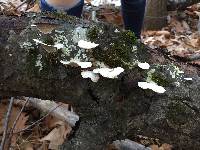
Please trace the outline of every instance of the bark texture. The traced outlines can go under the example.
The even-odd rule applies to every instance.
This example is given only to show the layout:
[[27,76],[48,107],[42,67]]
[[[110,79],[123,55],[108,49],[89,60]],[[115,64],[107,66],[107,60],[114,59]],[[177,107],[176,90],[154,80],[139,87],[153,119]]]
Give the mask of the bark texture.
[[145,15],[144,28],[146,30],[159,30],[166,26],[167,24],[167,18],[168,12],[166,11],[184,10],[189,6],[190,6],[199,2],[199,0],[147,0],[146,17]]
[[[141,135],[149,137],[151,142],[146,145],[155,143],[158,137],[160,143],[168,143],[173,145],[175,149],[197,149],[200,145],[200,106],[199,97],[200,87],[199,70],[186,64],[180,63],[175,64],[173,60],[168,58],[163,51],[150,49],[143,45],[136,42],[133,37],[129,32],[122,32],[115,27],[101,23],[97,24],[62,15],[42,14],[28,14],[21,17],[5,16],[0,16],[0,96],[27,96],[64,101],[72,104],[76,112],[80,117],[80,122],[76,126],[73,133],[70,138],[60,149],[85,150],[98,150],[105,149],[106,145],[116,140],[125,139],[129,139],[137,141]],[[90,79],[83,79],[80,72],[85,69],[64,66],[60,61],[66,59],[75,58],[77,57],[84,61],[92,61],[94,65],[98,60],[114,67],[120,66],[126,69],[117,79],[109,79],[101,77],[97,83],[93,83]],[[166,93],[160,94],[156,93],[151,90],[145,90],[137,86],[139,82],[149,80],[153,81],[166,89]],[[77,41],[81,39],[89,40],[99,44],[97,48],[87,51],[82,49],[77,46]],[[148,62],[151,66],[150,70],[143,70],[137,66],[137,62]],[[55,49],[55,43],[65,45],[60,49]],[[52,32],[42,30],[46,25]],[[177,66],[180,66],[186,73],[181,73]],[[185,80],[184,77],[193,77],[192,81]],[[38,43],[36,39],[44,43]]]
[[168,0],[168,10],[178,10],[176,9],[181,10],[183,10],[187,8],[187,7],[192,5],[195,4],[199,3],[199,0]]
[[167,0],[147,0],[146,17],[145,15],[144,28],[146,30],[157,30],[161,29],[167,25]]

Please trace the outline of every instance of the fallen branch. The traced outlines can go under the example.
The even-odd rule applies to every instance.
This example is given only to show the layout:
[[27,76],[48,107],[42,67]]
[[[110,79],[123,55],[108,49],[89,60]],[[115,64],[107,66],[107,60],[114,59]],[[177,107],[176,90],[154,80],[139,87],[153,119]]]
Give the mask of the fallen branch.
[[120,150],[151,150],[151,148],[147,147],[145,147],[145,146],[135,142],[128,139],[124,139],[126,140],[118,140],[113,142],[112,146],[116,147],[115,148],[115,149]]
[[0,150],[4,150],[4,147],[6,142],[8,130],[8,126],[10,118],[10,117],[12,110],[13,103],[14,99],[15,98],[11,97],[8,109],[5,119],[4,124],[4,130],[2,139],[1,143]]
[[21,109],[16,118],[10,131],[8,138],[8,143],[7,141],[8,144],[6,145],[10,146],[10,143],[12,139],[14,130],[15,130],[15,128],[20,117],[23,111],[26,106],[27,102],[28,104],[29,98],[27,98]]
[[62,105],[60,104],[61,105],[57,105],[56,107],[52,109],[45,115],[41,118],[30,125],[23,129],[19,131],[13,133],[16,134],[23,132],[27,130],[35,125],[40,122],[53,112],[55,110]]
[[[79,119],[79,116],[74,112],[70,111],[63,106],[58,104],[53,101],[47,100],[43,100],[35,98],[29,98],[29,100],[33,107],[34,107],[41,110],[43,112],[50,112],[51,115],[67,123],[73,127],[74,127],[76,123]],[[53,108],[57,108],[52,111],[48,111],[51,110]]]

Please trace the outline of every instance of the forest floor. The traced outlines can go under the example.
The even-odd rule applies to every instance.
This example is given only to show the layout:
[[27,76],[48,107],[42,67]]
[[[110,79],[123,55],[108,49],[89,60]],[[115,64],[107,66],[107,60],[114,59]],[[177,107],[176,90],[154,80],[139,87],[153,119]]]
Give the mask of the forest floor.
[[[16,122],[14,133],[11,138],[11,142],[12,148],[17,149],[23,149],[28,150],[39,149],[46,150],[50,148],[53,149],[58,149],[58,146],[62,144],[67,138],[69,136],[72,129],[70,126],[57,118],[49,115],[44,118],[42,116],[46,116],[38,110],[31,106],[24,103],[24,98],[20,98],[15,100],[10,117],[10,120],[8,126],[9,130],[13,127],[13,123]],[[175,57],[180,59],[187,63],[200,67],[200,30],[197,25],[199,21],[200,9],[200,4],[196,4],[187,8],[186,10],[182,11],[174,11],[168,13],[168,25],[162,29],[158,31],[143,31],[142,36],[142,42],[152,48],[162,48],[166,49],[171,57]],[[92,6],[90,1],[88,0],[85,6],[83,15],[84,19],[91,20],[108,22],[120,27],[123,28],[123,22],[119,7],[120,6],[115,7],[110,5],[105,5],[96,7]],[[20,16],[22,12],[29,11],[40,12],[39,8],[38,3],[30,3],[27,1],[24,3],[19,0],[10,0],[8,4],[8,0],[0,0],[0,11],[7,14]],[[137,142],[145,145],[148,143],[153,150],[171,150],[171,145],[164,143],[160,144],[151,142],[153,140],[148,137],[143,137],[141,136]],[[0,138],[4,137],[3,136],[4,130],[4,124],[6,120],[5,115],[7,111],[9,103],[7,99],[2,99],[0,105]],[[62,104],[66,109],[73,112],[73,110],[70,105]],[[27,128],[36,122],[39,120],[41,121],[33,126],[30,130]],[[115,5],[119,5],[117,0]],[[23,129],[26,128],[28,129],[24,132]],[[25,108],[22,109],[23,105]]]

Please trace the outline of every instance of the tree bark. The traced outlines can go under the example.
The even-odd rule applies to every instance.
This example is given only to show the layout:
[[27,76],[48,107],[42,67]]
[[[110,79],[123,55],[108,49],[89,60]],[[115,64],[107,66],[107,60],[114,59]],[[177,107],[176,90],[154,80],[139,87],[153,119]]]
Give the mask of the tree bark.
[[[105,149],[106,145],[111,143],[116,140],[127,139],[138,141],[142,140],[140,135],[150,137],[149,144],[153,144],[152,140],[160,139],[158,143],[168,143],[173,145],[175,149],[194,149],[200,146],[200,133],[199,129],[200,121],[200,102],[199,104],[200,80],[198,74],[198,69],[187,65],[176,63],[187,73],[181,74],[170,59],[160,50],[156,50],[150,49],[139,43],[132,43],[132,35],[128,32],[122,32],[115,27],[101,23],[97,24],[62,15],[42,14],[29,14],[20,17],[6,16],[0,16],[0,96],[23,96],[36,97],[46,99],[54,99],[57,101],[63,101],[72,104],[75,111],[80,117],[80,121],[74,129],[74,133],[70,138],[62,147],[64,149],[80,150]],[[84,52],[89,57],[96,56],[91,59],[86,61],[93,61],[99,60],[113,67],[119,66],[126,69],[117,79],[109,79],[101,77],[97,83],[93,83],[90,79],[83,79],[80,72],[85,69],[64,66],[59,60],[73,58],[81,53],[82,57]],[[159,94],[149,89],[147,90],[138,87],[138,83],[150,79],[166,89],[165,93]],[[77,39],[89,40],[100,45],[92,50],[85,51],[77,46]],[[137,66],[137,62],[148,62],[152,67],[148,70],[143,70]],[[52,45],[57,44],[65,45],[60,49],[63,51],[57,51]],[[42,27],[50,24],[52,31],[42,31]],[[46,43],[44,44],[35,42],[34,38]],[[183,78],[192,77],[193,81],[188,81]],[[49,50],[55,50],[51,53]],[[84,34],[86,30],[88,34]],[[127,56],[125,52],[129,52]]]
[[147,0],[146,17],[145,15],[144,28],[146,30],[159,30],[163,27],[167,25],[167,0]]
[[145,15],[144,28],[146,30],[159,30],[166,26],[167,24],[167,11],[182,10],[186,9],[187,7],[197,3],[200,1],[198,0],[177,0],[147,0],[146,17]]
[[179,1],[175,0],[168,0],[168,4],[167,7],[169,11],[172,10],[170,11],[177,10],[183,10],[187,8],[187,7],[192,5],[195,4],[199,3],[199,0],[177,0]]

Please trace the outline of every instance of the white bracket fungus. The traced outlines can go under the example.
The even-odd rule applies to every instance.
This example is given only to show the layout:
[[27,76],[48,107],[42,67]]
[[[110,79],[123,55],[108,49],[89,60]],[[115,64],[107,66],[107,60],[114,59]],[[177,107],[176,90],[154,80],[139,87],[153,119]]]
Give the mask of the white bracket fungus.
[[82,73],[81,71],[81,76],[84,78],[89,78],[94,82],[98,82],[99,79],[99,75],[94,73],[93,71],[83,71]]
[[60,62],[65,65],[70,65],[76,67],[80,66],[82,68],[88,68],[92,67],[92,63],[90,62],[81,62],[77,60],[73,60],[73,59],[69,61],[63,61],[61,60]]
[[159,86],[155,83],[142,82],[138,82],[138,86],[143,89],[150,89],[154,91],[155,92],[160,93],[164,93],[166,90],[161,86]]
[[93,71],[94,73],[98,73],[102,75],[103,77],[110,78],[118,78],[116,77],[124,71],[124,69],[120,67],[116,67],[118,68],[111,68],[113,69],[108,68],[104,68],[94,69]]
[[81,39],[78,43],[78,45],[80,48],[87,49],[91,49],[96,47],[100,44],[97,44],[89,42],[82,40]]
[[145,62],[146,63],[138,63],[138,65],[141,69],[145,69],[146,70],[150,68],[150,65],[149,64]]

